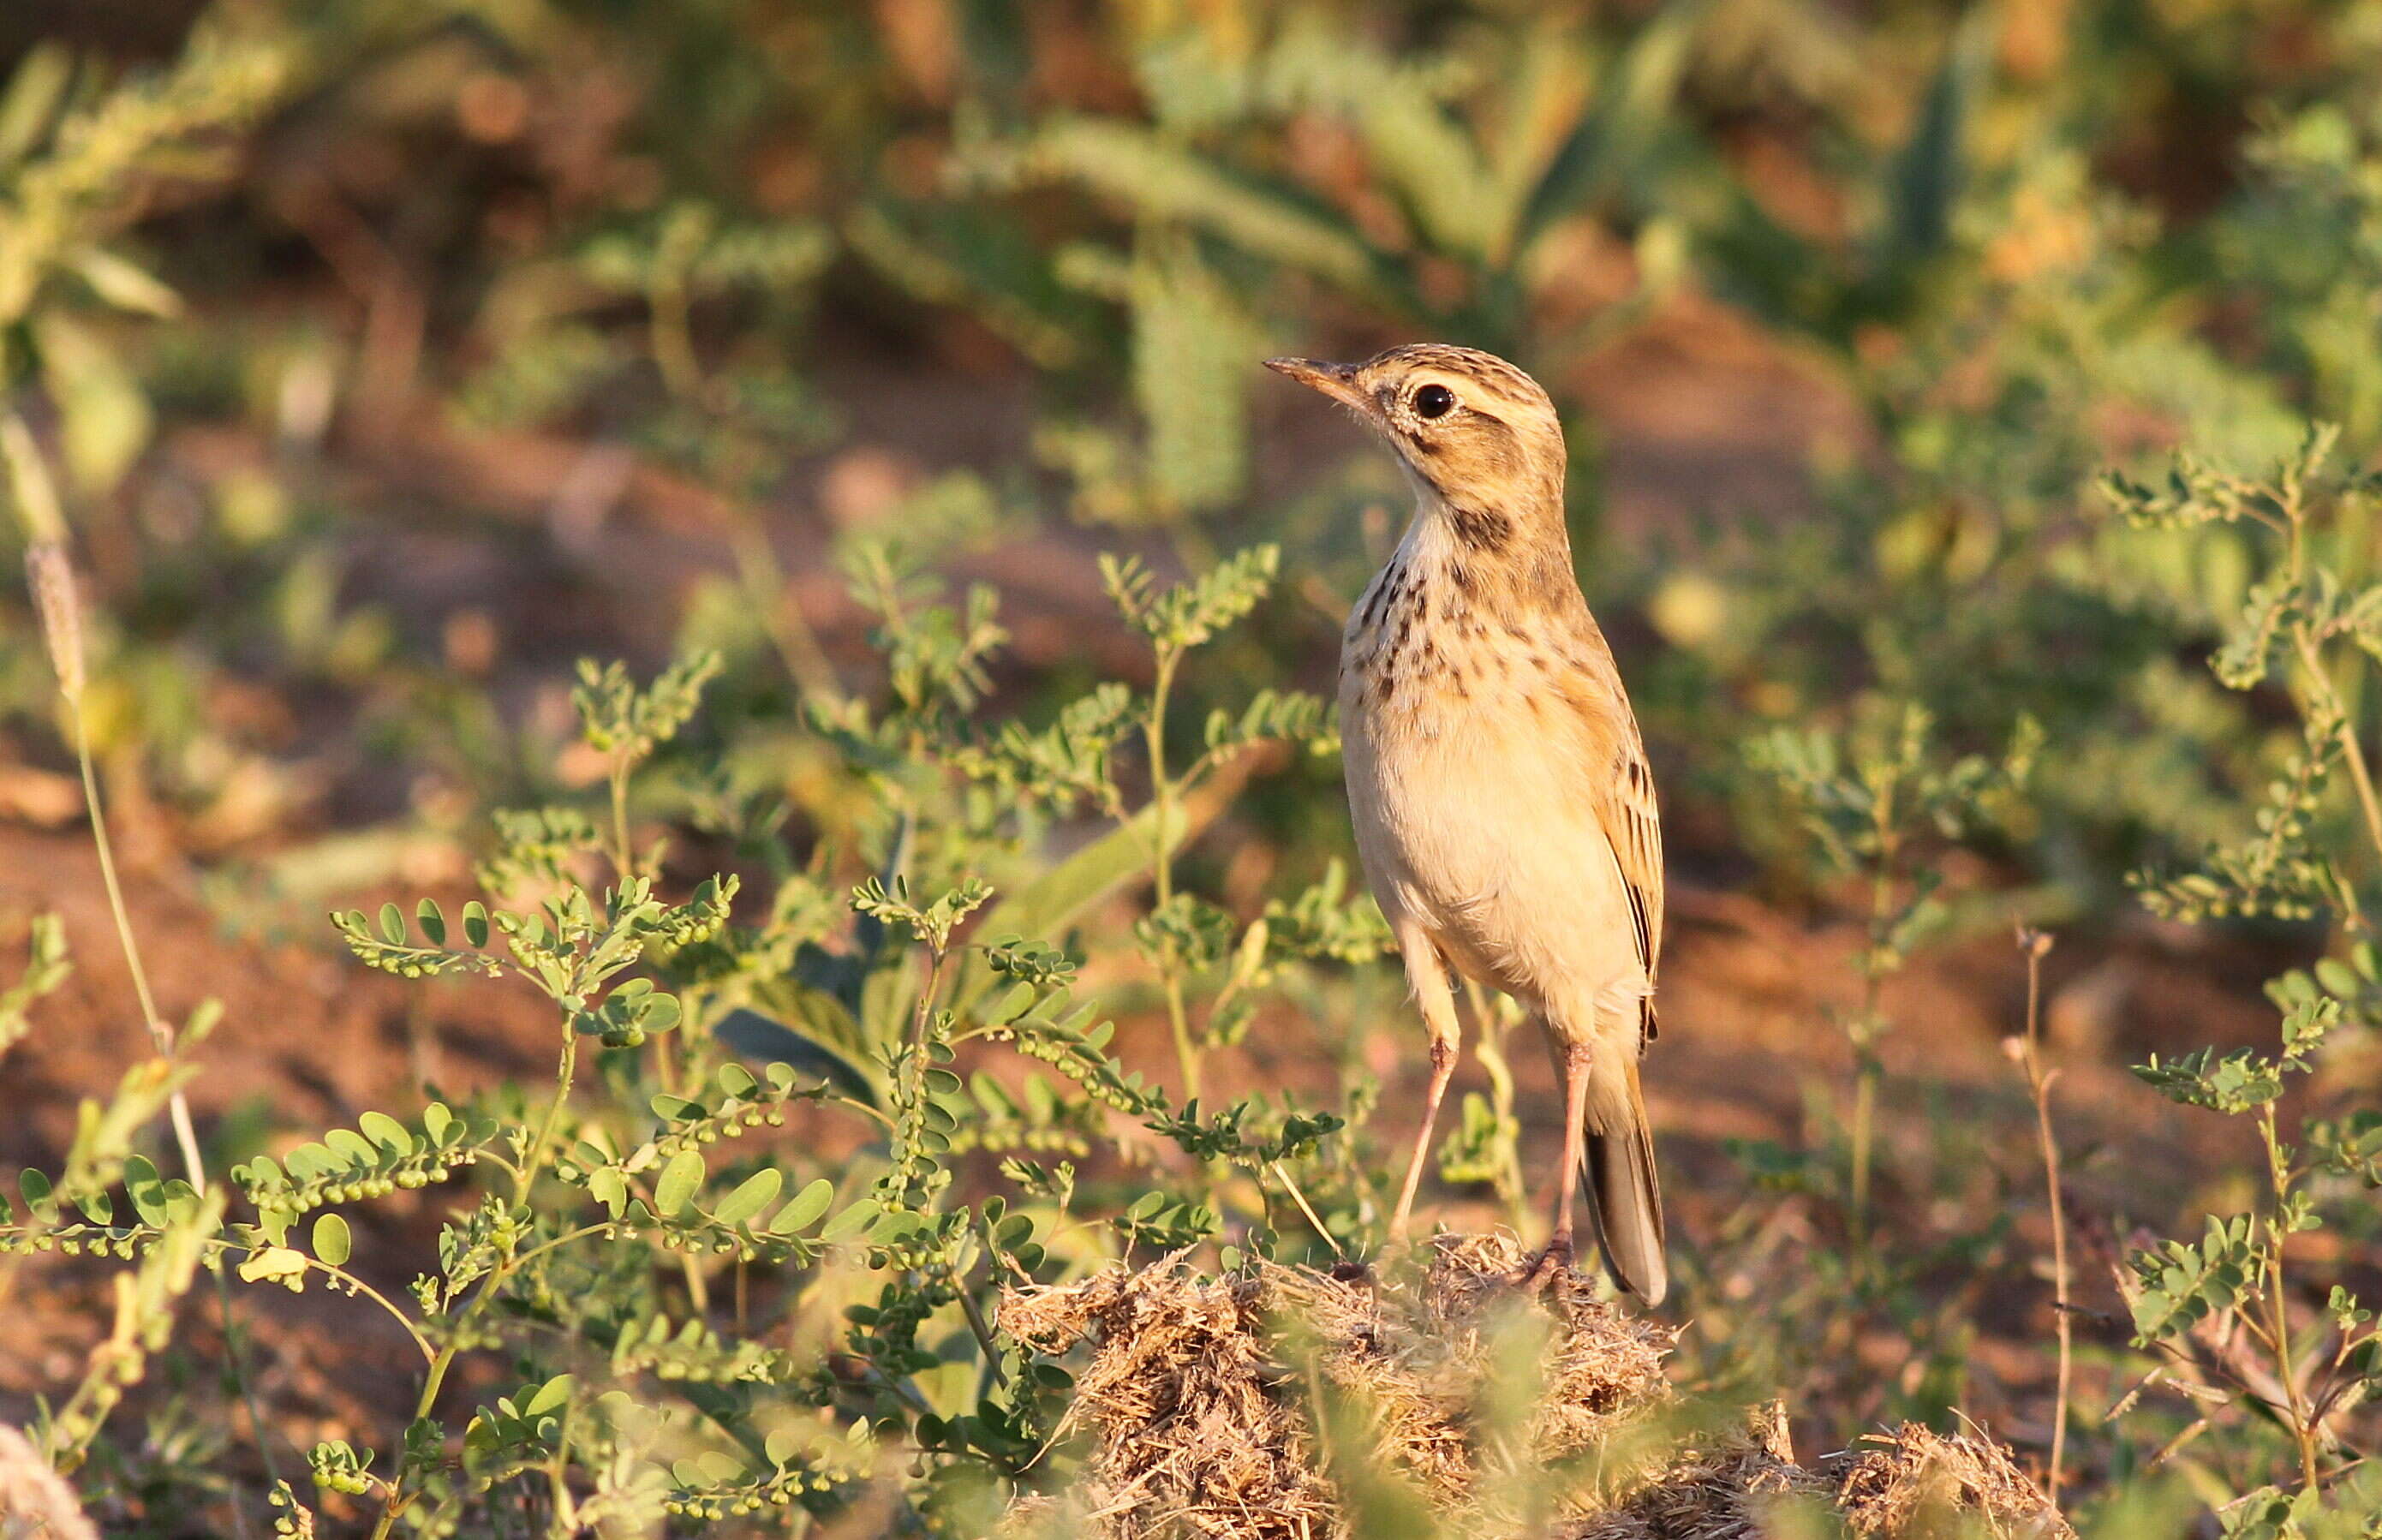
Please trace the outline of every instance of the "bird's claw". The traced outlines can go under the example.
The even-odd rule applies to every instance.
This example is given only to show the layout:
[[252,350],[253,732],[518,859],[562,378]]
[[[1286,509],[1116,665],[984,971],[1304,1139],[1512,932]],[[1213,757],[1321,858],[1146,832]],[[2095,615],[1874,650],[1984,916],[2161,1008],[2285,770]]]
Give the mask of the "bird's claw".
[[1575,1258],[1574,1243],[1569,1236],[1557,1236],[1541,1250],[1507,1276],[1508,1282],[1517,1288],[1534,1292],[1553,1285],[1571,1273]]

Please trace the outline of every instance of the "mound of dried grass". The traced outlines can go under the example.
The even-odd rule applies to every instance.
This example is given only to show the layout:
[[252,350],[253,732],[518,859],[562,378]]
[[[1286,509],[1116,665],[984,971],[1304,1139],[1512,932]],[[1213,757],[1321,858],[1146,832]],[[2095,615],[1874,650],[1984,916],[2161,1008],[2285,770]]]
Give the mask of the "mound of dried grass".
[[1307,1431],[1286,1398],[1276,1395],[1265,1341],[1267,1279],[1200,1280],[1172,1258],[1140,1274],[1115,1269],[1076,1285],[1013,1292],[1001,1301],[1001,1324],[1021,1340],[1043,1351],[1060,1352],[1088,1337],[1096,1347],[1090,1362],[1077,1376],[1072,1420],[1089,1422],[1099,1435],[1091,1481],[1076,1497],[1084,1533],[1124,1537],[1168,1533],[1168,1515],[1186,1534],[1272,1539],[1332,1534],[1332,1489],[1314,1470]]
[[2074,1534],[2035,1485],[2016,1469],[2002,1446],[1965,1435],[1945,1435],[1915,1423],[1906,1423],[1892,1434],[1862,1440],[1869,1448],[1848,1452],[1831,1467],[1836,1501],[1862,1539],[1949,1533],[1961,1516],[1981,1518],[1994,1540],[2051,1540]]
[[73,1490],[20,1430],[0,1423],[0,1540],[98,1540],[98,1532],[84,1513]]
[[1419,1268],[1380,1279],[1273,1266],[1237,1279],[1203,1279],[1176,1257],[1137,1273],[1116,1268],[1073,1286],[1014,1290],[1002,1301],[1001,1324],[1037,1349],[1056,1354],[1089,1343],[1069,1420],[1093,1435],[1087,1478],[1067,1499],[1032,1498],[1012,1514],[1013,1532],[1120,1540],[1322,1540],[1353,1534],[1349,1510],[1389,1496],[1467,1535],[1554,1534],[1571,1540],[1760,1540],[1766,1513],[1784,1500],[1836,1509],[1862,1540],[1896,1540],[1935,1533],[1938,1518],[1957,1514],[1992,1540],[2055,1540],[2073,1534],[1996,1445],[1908,1426],[1815,1472],[1795,1464],[1779,1404],[1718,1421],[1678,1399],[1662,1373],[1673,1335],[1568,1287],[1529,1297],[1504,1281],[1522,1258],[1513,1237],[1440,1237]]

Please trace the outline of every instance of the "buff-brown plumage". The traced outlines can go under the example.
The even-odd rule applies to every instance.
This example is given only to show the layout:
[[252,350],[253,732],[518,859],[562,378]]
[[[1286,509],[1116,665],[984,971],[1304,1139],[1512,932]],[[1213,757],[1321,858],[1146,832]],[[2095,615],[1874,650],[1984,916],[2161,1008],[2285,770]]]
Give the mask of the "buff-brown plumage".
[[1276,359],[1271,366],[1345,403],[1394,449],[1417,492],[1417,512],[1396,552],[1357,602],[1344,635],[1340,685],[1346,774],[1357,844],[1369,883],[1393,928],[1430,1038],[1432,1079],[1392,1228],[1404,1230],[1458,1042],[1449,967],[1519,999],[1544,1028],[1566,1091],[1565,1151],[1546,1264],[1568,1262],[1577,1173],[1586,1170],[1608,1263],[1622,1284],[1651,1303],[1666,1290],[1662,1213],[1638,1059],[1655,1030],[1653,988],[1663,927],[1663,871],[1656,792],[1618,668],[1576,584],[1563,513],[1564,439],[1553,407],[1535,380],[1504,361],[1469,349],[1421,345],[1397,348],[1355,366]]

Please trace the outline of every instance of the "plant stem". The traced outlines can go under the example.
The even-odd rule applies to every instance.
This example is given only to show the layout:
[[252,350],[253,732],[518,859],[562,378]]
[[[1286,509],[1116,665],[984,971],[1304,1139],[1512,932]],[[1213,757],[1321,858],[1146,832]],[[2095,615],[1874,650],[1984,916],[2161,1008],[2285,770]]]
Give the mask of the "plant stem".
[[556,1097],[540,1126],[536,1138],[525,1153],[522,1167],[515,1175],[515,1202],[528,1202],[532,1188],[543,1169],[546,1152],[557,1131],[570,1096],[575,1074],[575,1063],[578,1047],[578,1034],[566,1025],[566,1037],[558,1069]]
[[[649,290],[649,348],[666,388],[675,396],[691,401],[701,396],[704,384],[703,371],[692,340],[687,266],[695,253],[681,230],[693,231],[694,227],[675,224],[663,234]],[[701,234],[695,231],[695,243],[699,244]]]
[[576,1407],[572,1402],[566,1400],[557,1437],[554,1455],[546,1466],[553,1513],[549,1534],[562,1536],[575,1535],[580,1529],[569,1483],[571,1430]]
[[2368,837],[2378,861],[2382,861],[2382,804],[2356,727],[2324,666],[2317,645],[2303,624],[2296,630],[2295,642],[2300,659],[2308,676],[2310,689],[2317,694],[2335,724],[2334,730],[2350,772]]
[[[229,1282],[220,1266],[212,1269],[226,1342],[227,1361],[236,1391],[250,1423],[251,1435],[269,1482],[280,1481],[279,1466],[270,1448],[268,1430],[248,1368],[248,1341],[235,1316]],[[243,1534],[246,1527],[245,1515],[235,1501],[234,1514]]]
[[[307,1269],[321,1273],[336,1281],[340,1287],[373,1301],[389,1314],[408,1334],[427,1362],[434,1361],[436,1354],[410,1318],[382,1293],[347,1270],[301,1254]],[[238,1252],[252,1256],[257,1248],[236,1241],[212,1240],[205,1243],[219,1252]]]
[[964,1277],[954,1275],[951,1280],[956,1298],[971,1333],[985,1356],[986,1376],[993,1386],[998,1387],[1006,1384],[1006,1376],[1001,1366],[1000,1350],[989,1324],[983,1315]]
[[781,563],[755,515],[740,505],[733,513],[730,542],[741,583],[790,676],[809,699],[825,704],[835,704],[842,694],[833,666],[791,590]]
[[[1171,866],[1178,788],[1166,770],[1164,721],[1180,653],[1176,648],[1162,647],[1157,651],[1155,677],[1145,733],[1156,819],[1153,874],[1157,906],[1161,912],[1170,906],[1173,893]],[[1162,984],[1186,1104],[1200,1095],[1200,1053],[1191,1034],[1178,961],[1170,944],[1161,964]]]
[[1867,1239],[1877,1070],[1865,1053],[1857,1071],[1851,1136],[1850,1204],[1856,1248],[1865,1248]]
[[2021,930],[2019,941],[2026,952],[2028,982],[2023,1060],[2036,1113],[2039,1146],[2044,1165],[2053,1245],[2057,1368],[2055,1423],[2046,1480],[2048,1493],[2056,1506],[2063,1481],[2065,1448],[2071,1392],[2072,1353],[2072,1324],[2059,1150],[2051,1118],[2049,1093],[2053,1076],[2044,1072],[2041,1056],[2041,963],[2052,942],[2047,934]]
[[911,1039],[912,1046],[923,1052],[933,1010],[939,994],[946,954],[944,947],[929,945],[929,967],[914,1014]]
[[[96,850],[117,933],[153,1046],[162,1057],[173,1057],[177,1034],[158,1013],[123,896],[92,760],[86,721],[79,690],[67,694],[73,726],[76,751]],[[169,1095],[169,1115],[189,1180],[198,1195],[205,1196],[207,1181],[187,1100],[178,1087]]]
[[[452,1340],[437,1349],[427,1373],[411,1421],[418,1423],[428,1417],[458,1349]],[[386,1540],[398,1518],[412,1500],[412,1494],[403,1487],[403,1471],[400,1465],[398,1480],[389,1481],[387,1493],[369,1540]],[[497,1280],[493,1275],[480,1296],[484,1299]],[[467,1317],[479,1301],[475,1299],[473,1306],[465,1308]]]
[[1867,955],[1862,960],[1862,995],[1853,1042],[1857,1057],[1849,1191],[1855,1262],[1866,1269],[1872,1190],[1873,1135],[1881,1067],[1872,1045],[1878,1031],[1886,942],[1892,921],[1895,869],[1899,848],[1892,782],[1878,789],[1872,816],[1879,847],[1872,882]]
[[627,791],[631,767],[624,751],[616,750],[610,758],[608,779],[614,844],[612,857],[617,881],[625,883],[633,874],[633,857],[630,836]]
[[2317,1429],[2302,1389],[2291,1348],[2283,1254],[2286,1238],[2279,1222],[2279,1212],[2289,1193],[2290,1175],[2278,1133],[2275,1103],[2269,1101],[2259,1109],[2259,1125],[2268,1159],[2270,1180],[2277,1212],[2268,1218],[2265,1253],[2266,1290],[2278,1374],[2284,1388],[2290,1426],[2300,1456],[2303,1490],[2313,1492],[2321,1485]]
[[[530,1257],[590,1231],[584,1229],[496,1263],[477,1293],[457,1316],[447,1342],[435,1349],[411,1420],[417,1423],[429,1416],[470,1323],[489,1304],[511,1273]],[[537,1177],[542,1174],[574,1081],[578,1035],[566,1026],[567,1034],[558,1067],[556,1097],[514,1177],[514,1202],[527,1204]],[[397,1518],[414,1498],[403,1486],[401,1469],[399,1480],[392,1482],[370,1540],[386,1540]]]
[[[438,1348],[432,1358],[411,1421],[418,1423],[430,1415],[469,1324],[489,1305],[512,1272],[536,1255],[601,1229],[591,1225],[496,1263],[478,1291],[457,1316],[448,1342]],[[399,1479],[387,1483],[388,1491],[370,1540],[386,1540],[396,1520],[413,1500],[413,1495],[403,1487],[401,1467]],[[524,1164],[523,1194],[542,1164],[534,1159]],[[546,1131],[550,1133],[553,1120],[549,1115]]]
[[[55,585],[43,617],[45,634],[54,625],[61,634],[48,635],[62,696],[68,707],[80,780],[112,918],[153,1045],[164,1057],[173,1057],[177,1034],[157,1011],[117,870],[91,749],[83,700],[84,679],[79,605],[75,602],[71,563],[56,533],[36,531],[37,540],[52,541],[29,554],[29,575],[41,603],[44,576]],[[247,1345],[236,1320],[228,1282],[219,1267],[212,1268],[231,1374],[248,1417],[260,1458],[270,1479],[280,1479],[248,1370]],[[168,1094],[168,1114],[189,1182],[198,1196],[206,1197],[208,1184],[186,1096],[178,1086]],[[237,1530],[246,1534],[246,1512],[235,1501],[233,1510]],[[22,429],[12,413],[6,423]]]

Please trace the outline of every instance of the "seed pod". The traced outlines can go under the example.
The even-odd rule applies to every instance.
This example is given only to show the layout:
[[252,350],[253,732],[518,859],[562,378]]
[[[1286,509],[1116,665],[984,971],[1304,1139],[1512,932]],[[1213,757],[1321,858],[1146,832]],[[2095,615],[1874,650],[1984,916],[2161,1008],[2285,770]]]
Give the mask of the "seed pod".
[[62,544],[43,539],[27,548],[26,561],[29,587],[34,600],[43,639],[63,693],[70,702],[79,701],[87,681],[80,610],[71,563]]

